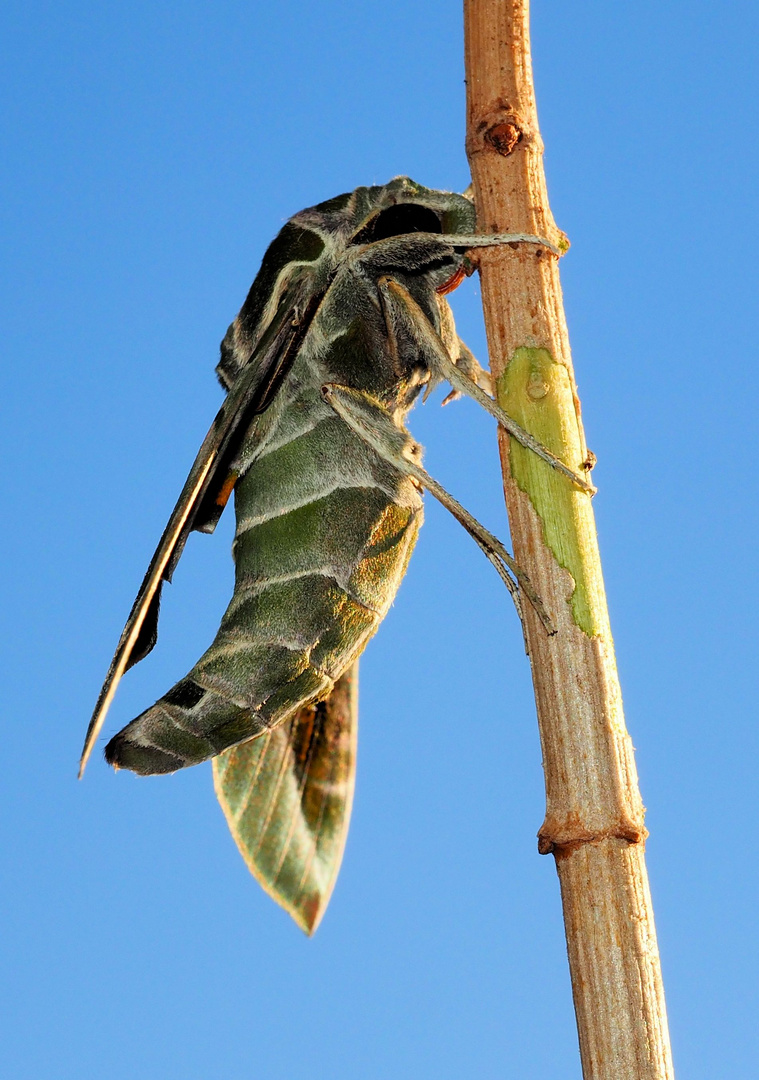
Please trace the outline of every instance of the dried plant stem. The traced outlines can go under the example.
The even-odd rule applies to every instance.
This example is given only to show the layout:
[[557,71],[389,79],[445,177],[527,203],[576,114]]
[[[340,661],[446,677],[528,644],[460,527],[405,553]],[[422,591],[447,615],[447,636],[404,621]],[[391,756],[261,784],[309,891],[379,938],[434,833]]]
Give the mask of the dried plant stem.
[[[525,615],[544,761],[547,809],[539,834],[539,851],[555,855],[560,883],[584,1080],[664,1080],[673,1076],[660,967],[644,857],[645,828],[632,747],[625,726],[590,497],[502,432],[500,437],[506,499],[516,557],[536,587],[559,631],[550,637],[527,605]],[[567,243],[553,221],[548,204],[532,78],[527,0],[465,0],[466,56],[468,102],[467,148],[473,176],[479,233],[518,232],[545,237],[563,251]],[[575,471],[589,468],[574,379],[556,257],[549,249],[517,243],[478,253],[490,357],[500,406]]]

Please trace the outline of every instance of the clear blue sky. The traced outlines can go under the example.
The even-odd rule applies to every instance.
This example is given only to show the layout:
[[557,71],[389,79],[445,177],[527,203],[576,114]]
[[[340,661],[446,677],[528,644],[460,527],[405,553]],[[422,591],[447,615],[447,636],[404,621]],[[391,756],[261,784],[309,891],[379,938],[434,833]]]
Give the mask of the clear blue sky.
[[[399,598],[362,662],[360,761],[354,820],[334,900],[316,937],[309,942],[248,876],[214,800],[209,766],[150,781],[110,772],[97,755],[82,784],[74,778],[85,726],[134,593],[200,440],[221,399],[213,372],[220,339],[244,297],[266,244],[290,213],[342,191],[405,173],[430,186],[466,186],[460,3],[145,2],[7,1],[2,16],[0,73],[4,495],[2,640],[0,1073],[16,1080],[328,1080],[575,1079],[580,1073],[554,863],[535,852],[544,798],[531,683],[516,621],[499,580],[470,540],[433,505]],[[649,860],[677,1070],[692,1080],[757,1076],[756,762],[757,290],[757,5],[744,2],[539,3],[533,11],[534,63],[552,209],[573,243],[561,270],[589,443],[598,456],[596,510],[627,713],[651,829]],[[107,726],[111,734],[182,675],[210,640],[231,588],[230,521],[212,538],[194,536],[165,601],[159,648],[124,681]],[[440,411],[437,398],[411,417],[430,469],[495,531],[506,534],[493,425],[466,402]],[[484,342],[476,281],[453,297],[462,335],[482,357]]]

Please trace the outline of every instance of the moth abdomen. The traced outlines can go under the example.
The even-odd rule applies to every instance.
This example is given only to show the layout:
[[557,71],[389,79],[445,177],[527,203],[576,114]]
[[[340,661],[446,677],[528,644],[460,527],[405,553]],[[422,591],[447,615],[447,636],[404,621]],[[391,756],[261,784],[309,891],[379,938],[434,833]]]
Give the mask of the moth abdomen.
[[[123,730],[107,747],[108,761],[142,774],[169,772],[199,762],[276,727],[304,705],[324,699],[345,670],[361,652],[384,616],[405,570],[421,519],[421,510],[398,506],[376,488],[333,492],[332,500],[343,508],[321,506],[323,499],[244,531],[236,544],[237,586],[214,642],[184,680]],[[347,543],[346,529],[353,529],[352,543]]]

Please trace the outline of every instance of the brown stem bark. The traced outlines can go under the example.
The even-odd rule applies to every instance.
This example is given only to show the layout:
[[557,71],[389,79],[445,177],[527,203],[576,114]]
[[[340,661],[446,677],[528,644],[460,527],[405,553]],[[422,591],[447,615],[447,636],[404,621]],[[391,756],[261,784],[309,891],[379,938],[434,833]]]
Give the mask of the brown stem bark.
[[[584,1080],[669,1080],[673,1075],[660,966],[644,857],[645,828],[632,747],[625,725],[590,497],[501,433],[500,438],[505,492],[516,558],[530,576],[559,631],[550,637],[527,604],[525,614],[544,763],[547,810],[539,835],[539,851],[554,854],[560,883]],[[564,248],[566,244],[549,211],[532,78],[528,0],[465,0],[467,95],[467,150],[472,171],[479,231],[535,233]],[[489,351],[501,406],[575,470],[589,467],[564,314],[557,258],[545,248],[516,244],[482,251],[479,260]]]

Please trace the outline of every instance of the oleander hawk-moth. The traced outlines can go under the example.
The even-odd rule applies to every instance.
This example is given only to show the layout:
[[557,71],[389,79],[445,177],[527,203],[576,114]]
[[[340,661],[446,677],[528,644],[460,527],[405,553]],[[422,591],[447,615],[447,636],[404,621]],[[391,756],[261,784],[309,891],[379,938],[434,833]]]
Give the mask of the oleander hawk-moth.
[[454,512],[495,564],[518,604],[523,593],[550,627],[537,597],[501,545],[420,468],[420,450],[403,425],[418,395],[444,380],[475,397],[520,439],[582,485],[578,478],[505,417],[489,395],[489,378],[458,338],[444,294],[463,280],[470,247],[509,239],[476,237],[473,202],[461,195],[427,189],[401,176],[383,186],[362,187],[298,213],[285,224],[268,249],[242,308],[222,342],[217,374],[227,395],[190,472],[137,596],[90,722],[82,758],[83,770],[123,672],[146,656],[156,642],[160,586],[170,580],[190,531],[212,532],[233,490],[236,515],[234,592],[216,637],[186,677],[109,741],[104,752],[109,764],[145,775],[167,773],[212,758],[217,793],[236,841],[252,873],[309,934],[315,929],[329,898],[341,859],[350,814],[355,768],[357,659],[395,598],[422,521],[421,489],[426,486]]

